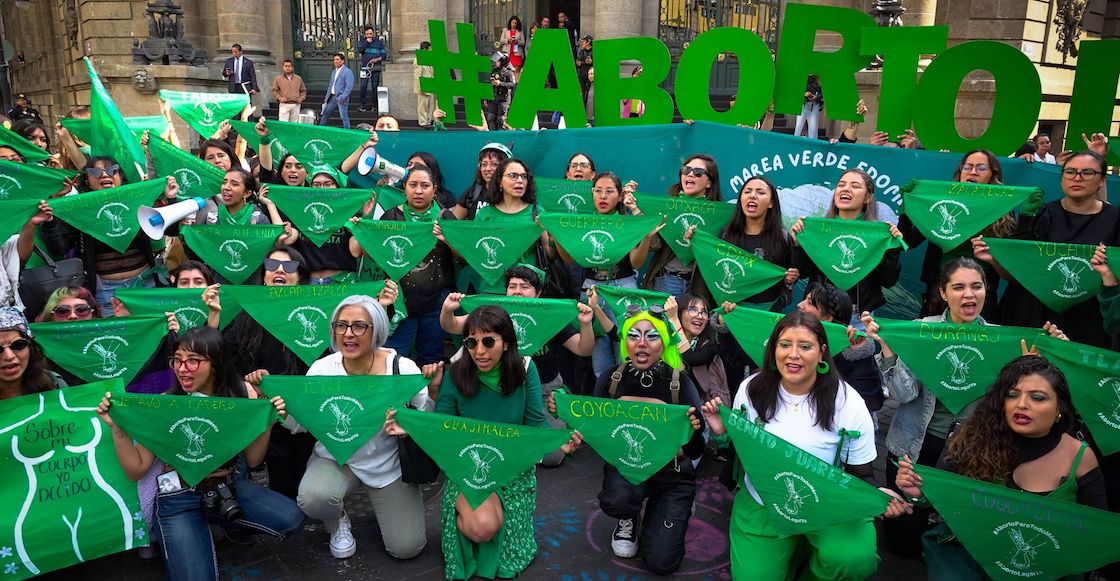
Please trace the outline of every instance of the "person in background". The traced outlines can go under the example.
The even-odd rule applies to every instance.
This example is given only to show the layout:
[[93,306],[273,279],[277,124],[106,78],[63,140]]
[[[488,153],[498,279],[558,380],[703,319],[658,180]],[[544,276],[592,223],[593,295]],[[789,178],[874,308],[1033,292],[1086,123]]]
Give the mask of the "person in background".
[[26,118],[34,119],[42,122],[42,118],[39,112],[31,106],[31,99],[27,97],[24,93],[19,93],[15,98],[15,103],[13,107],[8,110],[7,115],[9,119],[13,122]]
[[[433,116],[436,106],[435,95],[431,93],[426,93],[421,90],[420,79],[426,77],[430,78],[434,75],[431,65],[421,65],[417,62],[414,66],[414,82],[413,89],[417,96],[417,118],[418,124],[422,127],[431,127],[434,120]],[[421,41],[419,51],[431,50],[431,43],[428,41]]]
[[[375,35],[374,27],[366,25],[363,30],[363,37],[359,40],[357,51],[360,55],[361,62],[359,104],[358,111],[378,111],[377,94],[381,81],[383,63],[388,54],[382,39]],[[373,92],[371,105],[366,106],[367,85],[372,84]]]
[[307,95],[307,89],[301,76],[295,73],[292,59],[284,59],[282,66],[282,74],[274,79],[271,88],[272,97],[279,103],[279,110],[278,121],[299,122],[300,107]]
[[353,74],[345,62],[345,56],[341,53],[334,53],[333,58],[333,68],[331,72],[327,90],[325,94],[321,117],[319,125],[324,126],[328,124],[333,113],[337,110],[341,116],[344,128],[350,129],[349,110],[349,103],[354,83]]
[[794,136],[800,136],[807,129],[806,136],[812,139],[817,139],[821,112],[824,105],[824,100],[819,78],[815,75],[809,75],[804,95],[804,102],[802,111],[796,118]]
[[1034,161],[1040,161],[1045,163],[1056,164],[1056,160],[1054,155],[1050,153],[1051,147],[1051,136],[1047,133],[1041,132],[1036,135],[1033,140],[1036,150],[1034,157]]
[[591,82],[588,77],[588,73],[593,64],[592,53],[593,36],[589,35],[584,35],[580,41],[580,46],[576,53],[575,62],[580,83],[582,96],[586,101]]
[[243,56],[243,50],[240,44],[236,43],[231,46],[231,57],[226,59],[222,74],[223,78],[228,79],[228,93],[247,93],[255,96],[259,91],[254,63],[247,57]]
[[519,76],[521,68],[524,62],[526,39],[522,24],[518,16],[511,16],[505,29],[503,29],[499,42],[499,50],[503,53],[508,56],[510,65],[513,69],[515,77]]
[[377,131],[383,131],[396,132],[400,131],[400,124],[398,119],[394,116],[388,113],[382,113],[377,118],[373,129]]
[[451,209],[457,219],[466,219],[473,220],[478,210],[488,204],[487,200],[491,182],[500,163],[513,156],[509,147],[501,143],[492,142],[484,145],[479,151],[477,169],[474,182],[468,189],[461,194],[455,205]]
[[494,98],[488,102],[486,110],[486,122],[489,130],[501,130],[506,128],[506,120],[516,84],[515,70],[510,67],[510,58],[503,53],[496,53],[497,58],[491,71],[490,79],[494,89]]

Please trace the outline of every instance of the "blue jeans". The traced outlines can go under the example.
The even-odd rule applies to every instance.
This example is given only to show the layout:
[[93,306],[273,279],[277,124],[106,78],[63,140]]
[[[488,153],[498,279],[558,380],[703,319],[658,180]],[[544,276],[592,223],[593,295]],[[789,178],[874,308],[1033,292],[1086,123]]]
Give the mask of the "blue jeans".
[[663,274],[654,279],[653,288],[654,290],[667,293],[679,299],[684,294],[690,290],[691,283],[690,280],[673,275]]
[[[103,318],[114,316],[113,311],[112,300],[115,296],[116,291],[123,288],[132,288],[143,275],[121,280],[107,280],[97,277],[97,286],[95,294],[95,299],[98,305]],[[142,286],[145,288],[155,288],[156,286],[154,277],[149,277],[143,280]]]
[[359,106],[366,104],[367,85],[372,84],[373,90],[373,106],[375,110],[378,108],[377,99],[377,88],[381,83],[382,71],[372,71],[369,78],[362,78],[359,80],[360,84]]
[[208,525],[211,521],[224,526],[231,537],[245,536],[262,532],[278,538],[285,538],[302,531],[306,517],[294,501],[278,493],[248,482],[244,459],[238,461],[234,479],[236,495],[243,512],[241,518],[227,523],[207,514],[203,508],[201,490],[187,489],[157,496],[155,509],[154,538],[158,541],[164,552],[168,578],[173,581],[182,580],[191,581],[214,580],[218,579],[215,549]]
[[336,109],[337,109],[342,119],[344,128],[351,129],[348,112],[348,101],[344,102],[340,102],[335,96],[330,96],[324,105],[319,125],[325,126]]
[[394,333],[388,339],[384,347],[394,349],[400,356],[412,358],[418,366],[440,361],[443,357],[443,345],[446,335],[439,323],[439,315],[443,301],[447,293],[445,292],[437,303],[436,307],[426,312],[416,313],[410,312],[408,316],[399,323]]

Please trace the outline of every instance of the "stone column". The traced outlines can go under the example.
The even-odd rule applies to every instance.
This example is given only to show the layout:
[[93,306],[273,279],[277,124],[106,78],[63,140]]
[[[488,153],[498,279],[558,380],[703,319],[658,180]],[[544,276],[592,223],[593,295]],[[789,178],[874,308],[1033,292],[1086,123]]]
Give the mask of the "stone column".
[[[218,49],[212,57],[214,62],[222,62],[230,56],[230,47],[235,43],[242,45],[243,52],[258,65],[265,65],[276,68],[270,46],[266,16],[270,3],[265,0],[240,0],[236,2],[222,1],[217,2]],[[258,68],[258,81],[261,72]]]
[[390,112],[401,120],[415,120],[417,99],[413,89],[415,53],[421,42],[429,39],[428,19],[444,20],[449,37],[448,44],[452,50],[456,50],[455,22],[466,21],[466,14],[452,14],[448,4],[465,4],[451,0],[409,0],[405,2],[393,2],[390,17],[390,43],[393,57],[383,68],[382,83],[389,91]]
[[904,0],[903,4],[906,10],[903,16],[903,23],[907,26],[931,26],[935,25],[935,20],[937,4],[937,0]]

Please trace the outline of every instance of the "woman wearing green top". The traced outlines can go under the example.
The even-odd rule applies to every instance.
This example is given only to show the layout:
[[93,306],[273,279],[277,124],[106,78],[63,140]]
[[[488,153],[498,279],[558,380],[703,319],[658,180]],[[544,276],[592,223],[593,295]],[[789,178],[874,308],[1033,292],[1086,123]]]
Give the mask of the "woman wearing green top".
[[[518,352],[516,334],[510,314],[498,307],[487,304],[472,311],[465,321],[464,346],[470,357],[463,357],[451,364],[449,373],[443,374],[442,367],[434,374],[442,378],[435,412],[479,420],[549,428],[543,412],[539,377],[534,363],[525,364]],[[525,570],[536,555],[537,547],[533,529],[536,481],[534,468],[529,468],[521,475],[492,495],[476,508],[472,508],[453,481],[447,480],[441,511],[441,539],[445,561],[445,574],[448,579],[469,579],[476,576],[489,579],[515,577]],[[405,434],[389,412],[384,430],[390,435]],[[577,433],[561,450],[569,453],[579,446],[580,438]]]
[[[480,222],[516,222],[527,226],[536,216],[536,191],[533,175],[527,164],[516,158],[509,158],[500,163],[489,185],[487,205],[479,207],[474,220]],[[518,262],[540,268],[544,262],[540,253],[548,247],[546,234],[542,233],[539,241],[526,250]],[[481,282],[481,292],[492,294],[505,294],[505,288],[501,280],[494,283]]]

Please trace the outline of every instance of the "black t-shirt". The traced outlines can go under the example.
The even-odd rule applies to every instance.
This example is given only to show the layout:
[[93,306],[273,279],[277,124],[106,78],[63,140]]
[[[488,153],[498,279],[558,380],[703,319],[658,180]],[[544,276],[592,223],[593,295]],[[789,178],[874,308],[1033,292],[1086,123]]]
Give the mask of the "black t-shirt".
[[305,375],[309,367],[278,339],[266,330],[245,311],[237,315],[222,333],[224,346],[239,374],[244,375],[259,369],[264,369],[275,375]]
[[[672,369],[662,362],[658,362],[651,369],[654,374],[653,384],[648,388],[641,386],[639,372],[628,363],[622,372],[622,377],[617,386],[613,399],[617,399],[624,396],[634,396],[658,399],[666,403],[673,403],[670,387]],[[690,439],[683,447],[686,457],[693,459],[700,459],[704,448],[703,431],[705,422],[703,416],[699,411],[702,405],[696,386],[683,369],[680,374],[680,382],[678,404],[695,407],[701,422],[701,428],[695,431]],[[594,397],[612,398],[610,392],[611,376],[617,367],[611,367],[599,376],[593,393]]]
[[568,339],[579,334],[579,330],[575,326],[568,324],[556,335],[551,339],[537,352],[533,354],[532,359],[536,365],[542,385],[553,379],[560,373],[559,362],[559,351]]
[[351,231],[345,228],[340,228],[332,234],[322,246],[318,247],[305,236],[301,235],[293,247],[303,255],[306,260],[309,271],[313,272],[324,270],[340,270],[352,272],[357,270],[357,260],[349,251],[349,241],[352,236]]
[[[414,268],[399,281],[407,309],[410,314],[421,314],[441,307],[441,294],[454,284],[454,259],[450,248],[442,242],[437,242],[433,250]],[[382,216],[381,220],[404,221],[404,212],[397,206],[389,210]],[[450,210],[443,210],[440,214],[439,220],[455,220],[454,216]]]

